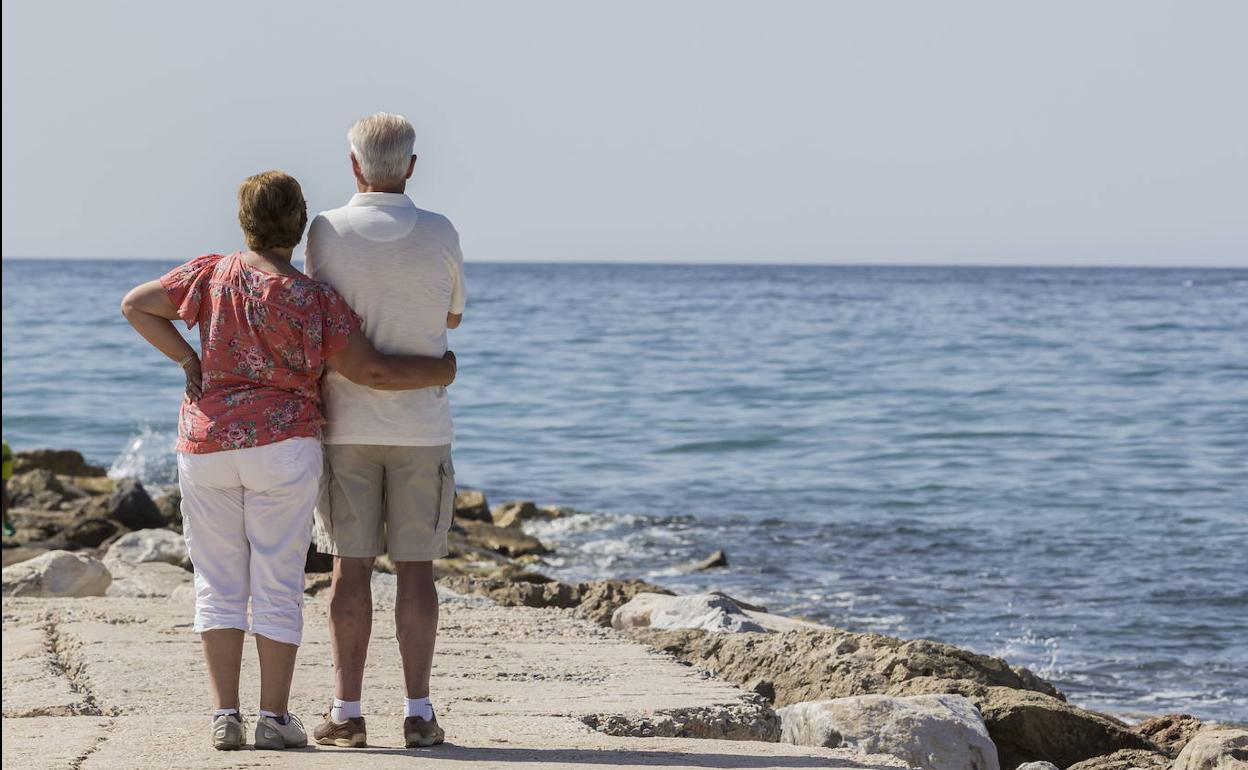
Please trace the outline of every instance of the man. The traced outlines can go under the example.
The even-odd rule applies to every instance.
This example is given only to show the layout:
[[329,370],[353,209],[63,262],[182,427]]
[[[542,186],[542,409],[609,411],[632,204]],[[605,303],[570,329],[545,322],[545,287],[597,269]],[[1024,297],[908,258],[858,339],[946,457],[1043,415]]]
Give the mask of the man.
[[[366,745],[361,689],[372,620],[371,580],[374,558],[386,552],[395,565],[397,578],[396,624],[406,689],[404,731],[407,747],[435,745],[445,737],[431,708],[429,682],[439,617],[431,561],[445,556],[454,500],[454,475],[450,452],[453,430],[446,388],[436,387],[410,391],[381,392],[362,387],[331,371],[322,382],[326,413],[324,481],[316,513],[317,548],[334,556],[329,618],[335,669],[335,703],[313,735],[319,744],[349,747]],[[357,121],[349,131],[350,157],[358,191],[346,206],[319,214],[309,227],[306,251],[306,273],[333,286],[363,319],[363,330],[381,352],[441,356],[447,349],[447,329],[459,326],[466,301],[458,233],[444,216],[417,208],[403,191],[416,163],[413,126],[401,116],[381,113]]]

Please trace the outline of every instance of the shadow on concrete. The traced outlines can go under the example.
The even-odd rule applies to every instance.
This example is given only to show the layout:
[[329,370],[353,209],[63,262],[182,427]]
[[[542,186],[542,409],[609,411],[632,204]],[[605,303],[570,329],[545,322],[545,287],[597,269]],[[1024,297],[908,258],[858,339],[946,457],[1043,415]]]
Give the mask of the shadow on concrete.
[[360,748],[335,750],[350,754],[418,757],[453,762],[530,763],[539,767],[558,764],[582,764],[590,767],[635,766],[681,768],[721,768],[725,769],[774,768],[842,768],[846,770],[897,770],[896,766],[880,765],[841,758],[755,755],[748,752],[749,742],[741,742],[743,753],[688,753],[668,751],[605,749],[546,749],[479,746],[460,746],[448,743],[436,747],[407,749],[371,746]]

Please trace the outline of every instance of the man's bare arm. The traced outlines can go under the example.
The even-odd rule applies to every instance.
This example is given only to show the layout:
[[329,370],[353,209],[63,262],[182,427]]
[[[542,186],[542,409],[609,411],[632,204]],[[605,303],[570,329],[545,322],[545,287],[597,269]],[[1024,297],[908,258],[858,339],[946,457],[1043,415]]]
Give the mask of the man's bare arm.
[[457,314],[455,313],[447,313],[447,329],[455,329],[459,327],[463,317],[462,313]]

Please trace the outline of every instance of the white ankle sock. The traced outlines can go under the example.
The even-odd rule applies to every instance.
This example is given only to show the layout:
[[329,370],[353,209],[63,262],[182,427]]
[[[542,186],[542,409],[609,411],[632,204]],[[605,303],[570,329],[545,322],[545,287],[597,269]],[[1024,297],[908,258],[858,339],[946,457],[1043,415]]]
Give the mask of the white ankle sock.
[[359,718],[362,716],[361,701],[344,701],[335,697],[331,713],[330,719],[335,722],[342,722],[354,718]]
[[218,717],[224,715],[230,715],[241,716],[240,712],[236,709],[232,708],[228,708],[224,709],[218,709],[214,711],[213,716],[214,721]]
[[405,713],[407,717],[418,717],[425,720],[430,720],[433,716],[433,712],[430,698],[428,696],[421,698],[405,698]]

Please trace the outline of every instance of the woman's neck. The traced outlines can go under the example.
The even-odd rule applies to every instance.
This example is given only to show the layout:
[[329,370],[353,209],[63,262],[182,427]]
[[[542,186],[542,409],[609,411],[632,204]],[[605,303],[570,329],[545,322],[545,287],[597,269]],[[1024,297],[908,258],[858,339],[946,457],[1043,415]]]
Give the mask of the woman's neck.
[[293,247],[271,247],[260,249],[252,249],[253,253],[262,258],[275,262],[290,262],[294,251]]

